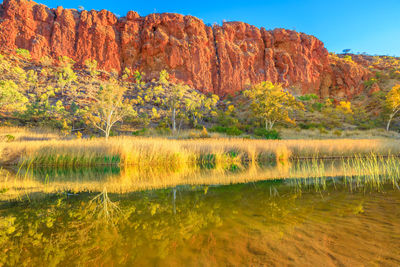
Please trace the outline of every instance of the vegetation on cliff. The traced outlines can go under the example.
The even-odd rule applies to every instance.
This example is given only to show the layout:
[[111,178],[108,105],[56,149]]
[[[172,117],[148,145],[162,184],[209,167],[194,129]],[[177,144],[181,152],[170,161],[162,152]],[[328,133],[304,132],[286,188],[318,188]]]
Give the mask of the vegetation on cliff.
[[[82,68],[76,68],[72,59],[64,56],[55,61],[47,57],[42,58],[39,64],[32,61],[28,50],[18,49],[15,53],[0,57],[0,69],[2,77],[0,84],[0,111],[2,115],[1,121],[5,125],[36,127],[47,127],[61,130],[66,136],[89,137],[101,133],[107,137],[118,133],[126,135],[149,135],[153,130],[160,134],[173,134],[178,137],[185,129],[203,130],[197,137],[206,137],[212,132],[235,136],[276,139],[280,137],[275,129],[317,129],[321,135],[332,130],[339,137],[345,129],[368,129],[379,128],[394,123],[393,130],[397,127],[396,117],[399,103],[398,94],[398,84],[400,80],[393,76],[389,83],[382,73],[392,73],[391,67],[376,73],[376,78],[371,79],[371,84],[366,85],[366,91],[351,100],[344,98],[322,98],[314,94],[293,96],[290,89],[268,81],[253,85],[248,84],[243,92],[220,99],[217,95],[203,93],[178,82],[164,70],[160,72],[158,78],[147,82],[143,80],[144,72],[125,70],[121,73],[108,72],[99,68],[96,60],[87,60]],[[380,89],[371,93],[369,89],[376,85]],[[196,137],[193,133],[190,137]]]

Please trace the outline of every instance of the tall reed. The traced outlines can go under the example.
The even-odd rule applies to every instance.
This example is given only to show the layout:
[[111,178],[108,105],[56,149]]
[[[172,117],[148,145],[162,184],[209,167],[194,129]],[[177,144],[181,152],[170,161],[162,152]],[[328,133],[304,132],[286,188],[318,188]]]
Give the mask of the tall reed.
[[64,140],[32,141],[0,142],[0,164],[19,165],[29,160],[35,166],[60,166],[64,167],[81,166],[112,165],[118,165],[122,166],[133,165],[139,168],[157,168],[175,170],[201,165],[218,165],[232,163],[239,164],[253,162],[280,161],[287,161],[296,159],[327,158],[340,158],[353,157],[357,155],[365,156],[374,152],[377,156],[400,155],[400,141],[389,139],[371,139],[359,140],[345,139],[323,140],[258,140],[236,139],[212,139],[176,140],[157,138],[137,138],[122,137],[112,138],[107,142],[103,139],[85,140]]

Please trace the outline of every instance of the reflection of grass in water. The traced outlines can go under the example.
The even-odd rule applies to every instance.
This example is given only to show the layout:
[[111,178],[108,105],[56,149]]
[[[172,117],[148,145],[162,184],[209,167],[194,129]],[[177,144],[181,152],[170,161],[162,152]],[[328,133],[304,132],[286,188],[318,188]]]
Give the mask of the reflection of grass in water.
[[54,168],[48,167],[37,167],[31,168],[29,175],[41,181],[46,177],[50,180],[63,181],[67,182],[76,180],[89,181],[99,181],[104,180],[108,177],[115,175],[120,175],[121,171],[121,167],[109,165],[111,166],[104,166],[82,167],[78,167],[66,168],[58,167]]
[[[353,158],[341,159],[342,178],[338,179],[334,178],[335,175],[326,175],[326,172],[324,162],[320,160],[318,162],[314,160],[310,163],[306,164],[302,164],[296,163],[302,168],[304,173],[312,173],[315,174],[303,179],[289,179],[287,183],[291,183],[294,188],[300,192],[304,189],[311,189],[317,191],[322,191],[326,189],[328,180],[336,187],[336,182],[340,180],[350,191],[357,190],[361,190],[365,191],[369,188],[378,191],[382,188],[384,184],[391,184],[395,188],[400,189],[398,184],[400,177],[400,162],[399,158],[392,156],[387,157],[377,156],[372,154],[368,157],[357,156]],[[332,168],[335,168],[335,166],[332,161]],[[309,171],[313,169],[313,173]]]
[[109,192],[122,193],[143,190],[172,187],[185,184],[192,185],[204,185],[242,183],[272,179],[288,179],[303,178],[307,180],[293,180],[300,191],[311,184],[317,190],[325,190],[327,177],[334,177],[343,176],[350,187],[366,185],[377,188],[384,182],[390,182],[394,187],[398,187],[398,182],[400,175],[400,159],[394,156],[386,157],[371,154],[367,157],[357,156],[340,160],[325,161],[320,159],[300,160],[289,162],[270,163],[268,167],[260,167],[256,164],[249,164],[245,166],[241,164],[235,164],[235,156],[232,161],[227,161],[214,169],[200,168],[180,168],[168,171],[150,168],[146,165],[141,167],[126,166],[122,168],[99,167],[89,170],[77,169],[59,169],[47,171],[34,168],[30,169],[31,177],[25,173],[23,177],[17,176],[10,176],[6,179],[0,180],[0,189],[5,188],[10,189],[8,194],[3,193],[0,197],[5,198],[9,194],[23,191],[25,195],[31,192],[61,192],[65,191],[78,192],[86,191],[93,192],[101,192],[106,185]]

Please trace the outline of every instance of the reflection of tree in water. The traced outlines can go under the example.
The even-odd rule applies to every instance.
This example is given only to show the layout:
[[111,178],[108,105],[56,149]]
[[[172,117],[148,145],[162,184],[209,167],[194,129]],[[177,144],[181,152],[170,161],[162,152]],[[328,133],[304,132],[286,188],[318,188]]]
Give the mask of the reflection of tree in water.
[[[303,186],[301,191],[281,181],[275,181],[214,187],[190,186],[120,195],[108,195],[106,191],[99,195],[84,194],[69,196],[63,194],[50,196],[40,201],[8,203],[0,205],[0,252],[0,263],[12,265],[40,265],[46,263],[66,265],[85,263],[90,265],[107,264],[153,264],[162,259],[170,259],[178,255],[185,257],[204,257],[202,261],[212,260],[204,255],[216,255],[218,249],[234,249],[241,241],[241,234],[262,235],[268,231],[283,233],[306,220],[327,222],[336,216],[363,213],[364,194],[355,194],[350,199],[342,183],[326,183],[326,189],[316,192]],[[110,217],[111,210],[119,212]]]

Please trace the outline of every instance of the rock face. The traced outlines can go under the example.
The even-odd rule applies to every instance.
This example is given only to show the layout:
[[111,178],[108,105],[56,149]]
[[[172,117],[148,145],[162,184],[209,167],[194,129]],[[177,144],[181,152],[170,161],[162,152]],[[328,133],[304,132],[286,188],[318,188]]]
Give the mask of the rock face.
[[323,97],[336,95],[350,98],[363,90],[363,81],[369,79],[371,73],[361,65],[348,63],[339,59],[331,59],[322,42],[313,36],[283,29],[268,31],[240,22],[229,22],[219,26],[207,26],[198,18],[176,14],[153,14],[143,17],[132,11],[128,12],[127,16],[119,19],[113,14],[107,11],[81,11],[61,8],[52,9],[28,0],[5,0],[0,7],[0,50],[10,52],[18,48],[30,49],[33,58],[67,56],[72,58],[80,65],[87,59],[96,59],[102,69],[120,71],[126,68],[143,71],[147,79],[155,78],[162,69],[168,70],[176,79],[204,92],[212,92],[222,96],[242,90],[244,86],[266,80],[281,83],[297,94],[314,93]]
[[[350,62],[340,58],[336,57],[331,57],[330,60],[333,73],[334,74],[330,76],[333,78],[331,87],[329,95],[341,98],[350,98],[363,92],[364,88],[364,82],[372,78],[373,74],[365,67],[355,62]],[[377,85],[379,91],[379,86]]]

